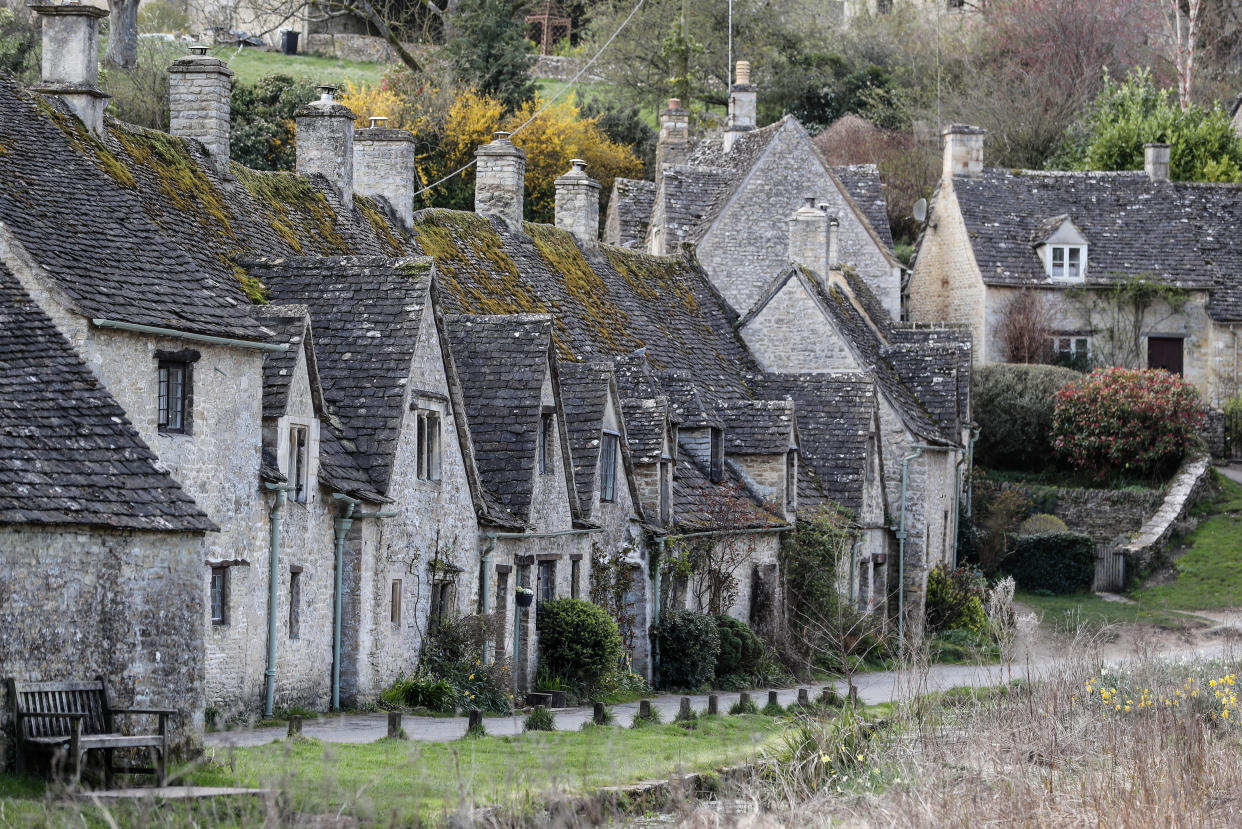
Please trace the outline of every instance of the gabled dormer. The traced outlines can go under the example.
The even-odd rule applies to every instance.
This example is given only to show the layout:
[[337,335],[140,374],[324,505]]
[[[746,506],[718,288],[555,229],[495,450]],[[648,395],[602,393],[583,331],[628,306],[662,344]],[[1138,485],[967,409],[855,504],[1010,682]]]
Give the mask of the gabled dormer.
[[265,464],[285,478],[289,488],[287,498],[292,503],[307,503],[315,499],[320,450],[320,426],[325,408],[314,351],[309,310],[306,305],[269,305],[256,309],[256,316],[275,333],[278,340],[289,344],[288,351],[267,354],[264,366],[263,422],[263,443]]
[[780,400],[750,400],[730,401],[722,405],[719,411],[725,424],[725,451],[734,468],[750,490],[775,509],[781,511],[786,519],[791,519],[797,507],[798,458],[798,442],[794,402],[787,398]]
[[1088,259],[1088,241],[1067,214],[1063,214],[1044,221],[1036,233],[1035,249],[1041,260],[1048,278],[1055,282],[1078,283],[1085,281]]

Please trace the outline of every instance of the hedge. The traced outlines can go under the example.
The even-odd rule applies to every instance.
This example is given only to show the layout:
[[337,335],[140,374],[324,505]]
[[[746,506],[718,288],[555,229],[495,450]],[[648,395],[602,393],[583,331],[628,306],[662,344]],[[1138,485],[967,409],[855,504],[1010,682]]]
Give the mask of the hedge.
[[1092,538],[1084,533],[1068,532],[1055,532],[1016,537],[1012,550],[1003,563],[1003,568],[1011,574],[1020,588],[1033,591],[1044,591],[1055,594],[1065,594],[1085,591],[1091,588],[1095,572],[1096,546]]
[[986,468],[1025,471],[1042,471],[1052,456],[1051,432],[1056,395],[1063,386],[1082,377],[1080,373],[1067,368],[1045,365],[1000,364],[976,368],[972,378],[972,406],[975,419],[981,428],[975,450],[976,463]]
[[763,655],[763,643],[747,624],[727,615],[717,615],[715,618],[719,636],[720,648],[715,667],[715,676],[719,678],[731,675],[750,676],[757,670]]
[[676,611],[665,614],[656,630],[660,651],[660,683],[667,688],[697,688],[711,682],[715,674],[715,668],[720,649],[720,639],[716,620],[713,616],[686,611]]
[[588,601],[567,598],[541,602],[537,610],[536,618],[542,667],[554,676],[591,686],[615,670],[621,655],[621,639],[617,623],[602,608]]

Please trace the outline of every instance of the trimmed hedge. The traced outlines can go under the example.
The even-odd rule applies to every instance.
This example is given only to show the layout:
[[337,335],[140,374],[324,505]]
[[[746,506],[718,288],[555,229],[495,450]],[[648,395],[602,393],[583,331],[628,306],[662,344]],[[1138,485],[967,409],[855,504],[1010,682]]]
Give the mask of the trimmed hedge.
[[720,648],[715,667],[715,677],[720,678],[731,675],[751,676],[758,668],[763,655],[763,643],[747,624],[730,616],[721,614],[715,617],[719,636]]
[[657,634],[660,651],[660,677],[662,686],[668,688],[697,688],[711,682],[720,650],[720,638],[715,616],[686,611],[674,611],[664,615],[657,629]]
[[591,686],[616,669],[621,655],[621,639],[617,623],[602,608],[588,601],[565,598],[543,602],[538,606],[536,618],[542,667],[554,676]]
[[1049,459],[1053,456],[1051,431],[1057,392],[1067,384],[1083,377],[1079,372],[1057,366],[1018,364],[998,364],[976,368],[972,378],[972,404],[974,416],[981,429],[975,449],[976,463],[986,468],[1023,471],[1039,471],[1047,468]]
[[1016,537],[1011,552],[1003,562],[1003,568],[1012,575],[1020,588],[1033,591],[1045,591],[1055,594],[1066,594],[1089,590],[1093,582],[1096,558],[1096,546],[1091,537],[1083,533],[1059,532]]

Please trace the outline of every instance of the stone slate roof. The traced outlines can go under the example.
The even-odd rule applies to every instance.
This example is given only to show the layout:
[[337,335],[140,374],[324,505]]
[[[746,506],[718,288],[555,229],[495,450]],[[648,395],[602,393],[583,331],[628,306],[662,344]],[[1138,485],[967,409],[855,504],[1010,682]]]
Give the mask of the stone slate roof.
[[656,197],[656,184],[652,181],[615,178],[609,205],[609,213],[615,211],[619,236],[617,243],[620,247],[639,250],[644,249]]
[[760,502],[746,487],[741,477],[730,462],[725,463],[725,477],[721,483],[714,484],[688,451],[680,451],[678,455],[673,484],[674,525],[685,531],[704,530],[726,525],[744,529],[754,529],[785,526],[787,521],[762,507]]
[[859,277],[853,268],[846,267],[842,269],[841,274],[868,320],[886,338],[891,336],[894,330],[894,322],[888,312],[880,301],[875,295],[866,281]]
[[395,260],[384,257],[294,257],[243,261],[250,275],[263,281],[275,302],[307,305],[314,322],[319,376],[328,413],[341,421],[341,446],[350,453],[377,493],[387,492],[401,426],[405,416],[405,390],[425,310],[431,266],[424,258]]
[[893,242],[883,187],[877,166],[873,164],[855,164],[853,165],[835,165],[830,168],[832,173],[843,186],[860,211],[864,214],[882,243],[891,251]]
[[509,512],[523,521],[529,521],[537,459],[536,455],[542,410],[542,388],[550,370],[552,318],[546,315],[517,314],[446,317],[446,331],[460,380],[476,462],[484,487],[491,491]]
[[45,313],[27,295],[12,272],[0,264],[0,401],[0,513],[0,524],[82,525],[123,529],[201,533],[218,529],[169,475],[159,469],[158,460],[137,433],[118,404],[93,375]]
[[722,428],[724,424],[718,412],[720,405],[720,398],[697,384],[693,375],[686,371],[663,372],[659,377],[659,381],[668,398],[672,419],[684,428],[714,427]]
[[278,418],[286,413],[289,389],[299,355],[305,359],[312,397],[317,413],[322,414],[324,410],[319,381],[308,307],[304,305],[268,305],[255,307],[254,313],[267,329],[273,332],[272,341],[286,343],[290,346],[286,351],[265,353],[264,365],[263,418]]
[[[111,132],[102,142],[86,132],[79,122],[42,99],[24,94],[7,77],[0,82],[0,220],[67,296],[73,307],[85,316],[251,340],[263,340],[267,335],[250,316],[249,305],[235,280],[231,286],[205,278],[193,261],[142,208],[142,185],[117,156],[124,152]],[[178,192],[178,198],[194,198],[189,194]]]
[[861,509],[869,442],[876,405],[876,390],[872,379],[861,373],[844,373],[784,374],[770,373],[763,376],[762,385],[764,392],[770,396],[782,395],[791,398],[797,407],[798,440],[801,468],[812,476],[799,479],[799,506],[816,506],[828,499],[856,512]]
[[700,141],[691,154],[690,163],[694,166],[714,169],[723,181],[714,186],[710,196],[705,198],[700,220],[696,226],[686,237],[689,241],[700,241],[746,179],[746,175],[760,159],[790,116],[767,126],[747,132],[738,138],[728,153],[723,153],[723,145],[713,140]]
[[689,238],[708,212],[714,208],[717,195],[725,188],[730,186],[738,177],[735,171],[723,168],[682,165],[674,165],[665,170],[663,177],[665,250],[676,251],[679,243]]
[[937,326],[895,329],[884,352],[929,411],[948,434],[956,434],[970,419],[969,403],[971,372],[971,333],[965,328]]
[[631,453],[635,464],[646,464],[657,463],[661,460],[664,443],[665,430],[668,419],[668,406],[666,398],[623,398],[621,402],[626,431]]
[[605,364],[563,363],[557,365],[570,451],[574,466],[574,478],[583,515],[589,518],[596,484],[603,422],[609,395],[611,368]]
[[720,403],[718,410],[724,424],[724,446],[726,454],[786,454],[793,442],[793,433],[795,422],[795,407],[791,398],[768,400],[735,400]]
[[377,503],[388,503],[392,500],[379,494],[368,476],[358,465],[354,456],[343,447],[336,427],[330,423],[321,423],[320,436],[319,479],[326,487],[350,496]]
[[993,285],[1051,284],[1032,241],[1048,220],[1066,215],[1088,240],[1087,283],[1109,283],[1130,275],[1148,275],[1185,288],[1212,288],[1215,276],[1216,243],[1227,238],[1234,247],[1240,230],[1235,204],[1242,195],[1238,186],[1151,182],[1144,172],[1057,172],[986,169],[978,176],[958,176],[953,182],[983,281]]

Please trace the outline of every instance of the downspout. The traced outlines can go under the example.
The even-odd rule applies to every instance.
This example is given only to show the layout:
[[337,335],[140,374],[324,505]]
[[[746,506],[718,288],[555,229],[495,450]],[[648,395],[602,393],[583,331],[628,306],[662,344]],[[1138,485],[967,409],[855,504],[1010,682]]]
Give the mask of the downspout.
[[906,522],[908,493],[908,469],[910,461],[920,457],[925,450],[941,448],[925,445],[914,444],[911,448],[917,451],[902,458],[902,482],[899,526],[896,533],[899,542],[898,563],[898,600],[899,648],[903,654],[905,647],[904,628],[904,590],[905,541],[907,534]]
[[269,513],[270,537],[269,546],[269,598],[267,616],[267,667],[265,673],[265,692],[264,717],[270,719],[274,715],[274,695],[276,672],[277,607],[279,600],[279,548],[282,513],[287,491],[293,488],[293,485],[267,484],[265,486],[276,493],[275,500]]
[[[490,581],[491,557],[496,545],[496,536],[490,532],[487,536],[487,543],[481,556],[482,575],[480,587],[481,594],[481,615],[487,615],[490,611]],[[485,666],[492,663],[490,642],[484,636],[483,651],[483,662]]]
[[[652,599],[652,614],[651,629],[657,628],[661,614],[661,568],[667,536],[660,536],[655,538],[657,550],[655,565],[652,569],[653,594]],[[658,676],[658,668],[660,663],[659,642],[658,636],[651,636],[651,665],[653,682]]]

